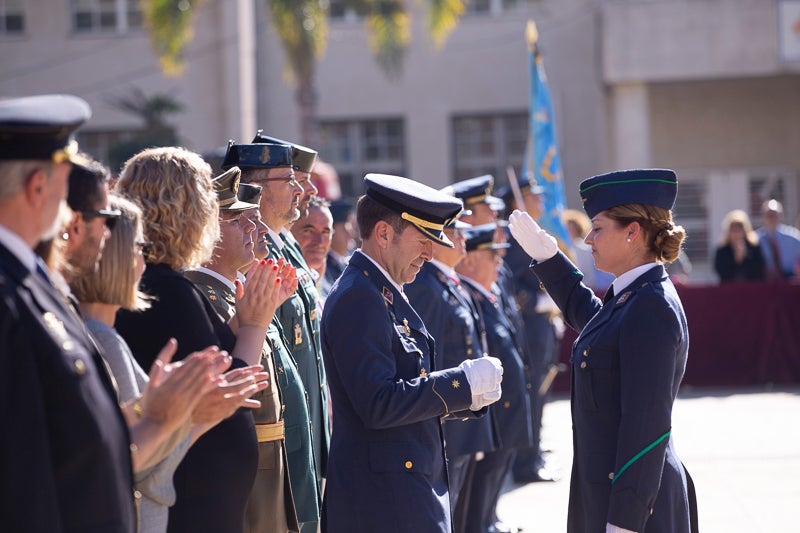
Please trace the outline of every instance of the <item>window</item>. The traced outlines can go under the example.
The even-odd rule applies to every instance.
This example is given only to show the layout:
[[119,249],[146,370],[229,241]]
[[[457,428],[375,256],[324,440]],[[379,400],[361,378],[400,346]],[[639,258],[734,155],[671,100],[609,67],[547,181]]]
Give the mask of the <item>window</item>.
[[467,0],[465,3],[465,13],[476,15],[488,14],[497,15],[504,13],[513,12],[514,10],[541,4],[541,0]]
[[481,115],[454,117],[452,123],[454,150],[454,159],[453,180],[458,181],[488,173],[495,177],[495,188],[507,181],[507,166],[513,166],[517,175],[521,175],[521,169],[527,142],[528,130],[528,113],[524,112],[493,115]]
[[365,6],[354,6],[346,0],[329,0],[329,18],[334,21],[355,22],[359,21],[364,15]]
[[143,15],[139,0],[71,0],[72,30],[77,33],[125,33],[133,29],[140,29],[143,25]]
[[320,121],[320,158],[334,166],[339,176],[342,193],[346,195],[357,196],[363,193],[363,175],[373,172],[405,176],[405,149],[404,124],[402,119],[378,119],[358,121]]
[[23,0],[0,0],[0,35],[16,35],[25,32],[25,21],[23,4]]

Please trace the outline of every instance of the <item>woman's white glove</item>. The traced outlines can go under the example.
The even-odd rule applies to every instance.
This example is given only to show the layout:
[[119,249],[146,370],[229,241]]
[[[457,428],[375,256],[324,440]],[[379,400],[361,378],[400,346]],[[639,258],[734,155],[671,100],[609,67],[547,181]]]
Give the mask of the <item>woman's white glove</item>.
[[532,219],[528,213],[516,210],[509,216],[509,229],[512,235],[515,239],[529,256],[536,261],[541,262],[554,257],[558,251],[558,247],[555,238],[545,231]]

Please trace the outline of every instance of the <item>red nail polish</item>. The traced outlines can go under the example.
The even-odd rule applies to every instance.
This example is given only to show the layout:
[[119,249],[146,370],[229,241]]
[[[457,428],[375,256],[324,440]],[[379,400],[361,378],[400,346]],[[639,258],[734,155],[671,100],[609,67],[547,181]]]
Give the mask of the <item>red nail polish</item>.
[[262,259],[260,262],[262,266],[267,264],[267,262],[266,261]]

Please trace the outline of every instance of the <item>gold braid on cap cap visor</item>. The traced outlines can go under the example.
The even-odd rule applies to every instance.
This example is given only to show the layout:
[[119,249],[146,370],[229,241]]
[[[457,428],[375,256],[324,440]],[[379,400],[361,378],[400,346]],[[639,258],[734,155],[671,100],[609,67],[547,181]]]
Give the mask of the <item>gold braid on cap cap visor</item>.
[[[442,224],[437,224],[420,218],[410,214],[408,212],[404,212],[399,216],[403,219],[411,223],[432,240],[443,245],[453,248],[454,244],[450,240],[443,232],[444,226],[452,222],[457,216],[447,220]],[[435,233],[430,230],[435,230]]]
[[77,141],[71,140],[67,145],[53,152],[51,159],[56,164],[68,162],[85,165],[89,164],[88,160],[78,155],[79,150]]

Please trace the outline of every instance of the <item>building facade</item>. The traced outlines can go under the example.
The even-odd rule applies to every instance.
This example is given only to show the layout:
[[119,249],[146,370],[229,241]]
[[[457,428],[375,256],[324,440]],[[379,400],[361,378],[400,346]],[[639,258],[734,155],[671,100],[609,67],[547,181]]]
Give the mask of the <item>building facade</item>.
[[[553,100],[568,206],[579,207],[577,184],[585,177],[612,169],[649,166],[676,168],[681,180],[676,216],[689,232],[686,248],[694,266],[692,281],[713,281],[709,259],[719,237],[721,220],[729,209],[745,208],[758,226],[760,201],[774,196],[784,202],[786,223],[796,222],[800,200],[800,2],[792,0],[467,0],[467,12],[441,48],[435,47],[425,28],[425,11],[420,2],[408,2],[412,18],[412,43],[404,59],[402,74],[391,78],[380,70],[370,52],[362,18],[332,0],[328,47],[316,70],[319,153],[338,170],[344,192],[357,196],[364,172],[400,173],[436,187],[490,171],[501,184],[508,164],[520,169],[527,137],[528,74],[525,22],[535,19]],[[257,127],[286,139],[299,138],[299,115],[292,86],[287,81],[284,55],[262,0],[205,0],[195,12],[194,38],[185,51],[186,67],[181,77],[165,78],[151,49],[136,0],[5,0],[0,6],[0,97],[61,91],[82,96],[93,106],[94,116],[83,132],[83,145],[101,158],[110,145],[142,128],[141,120],[112,104],[135,89],[147,95],[168,94],[185,108],[170,118],[184,144],[199,152],[219,147],[229,139],[248,141]]]

